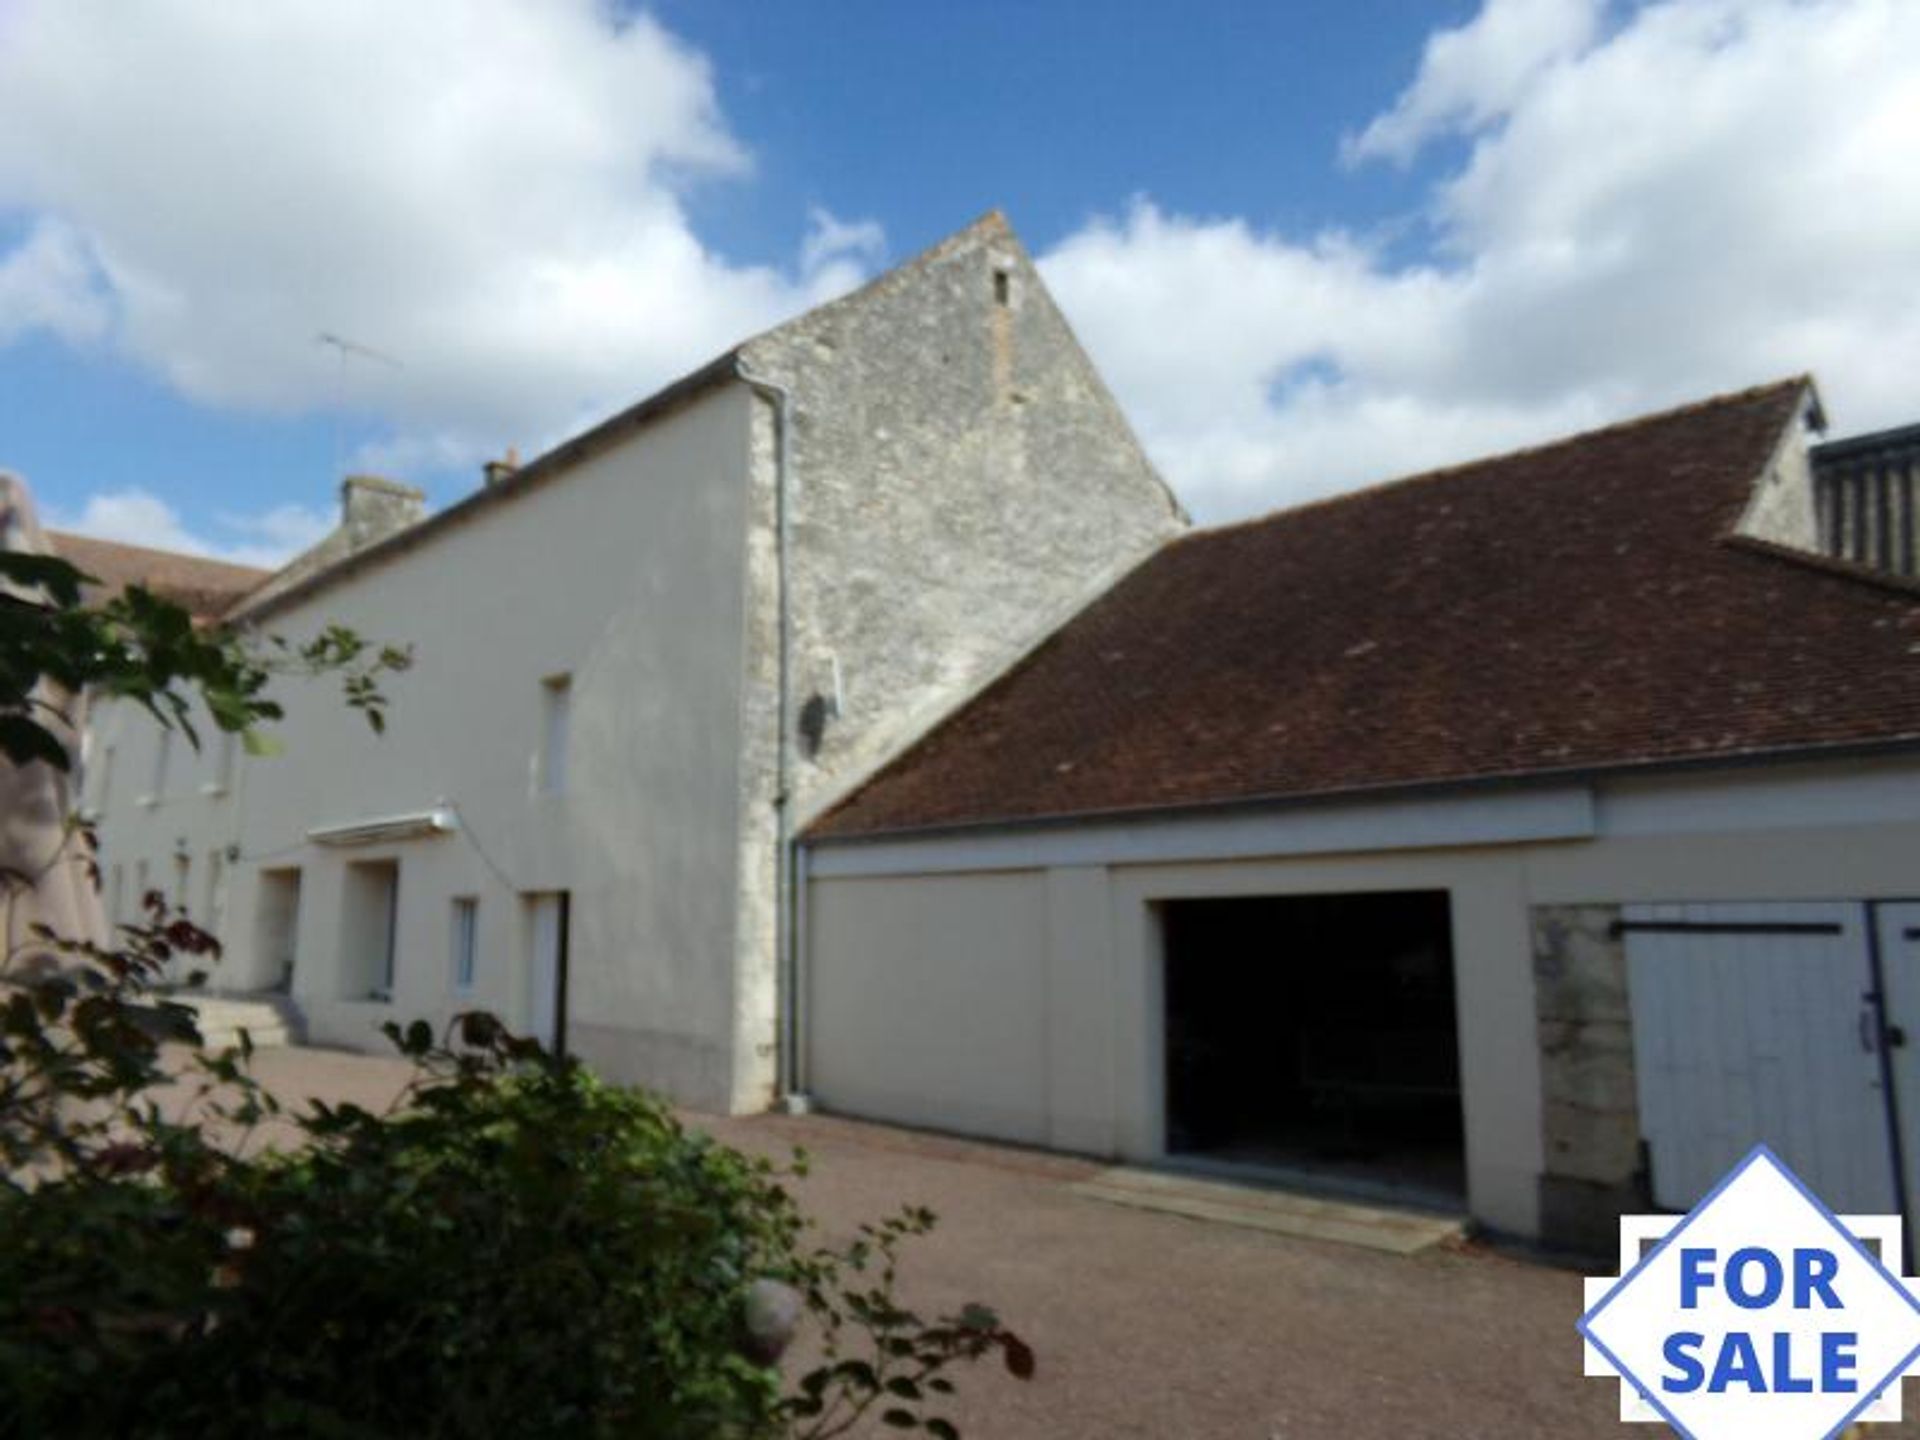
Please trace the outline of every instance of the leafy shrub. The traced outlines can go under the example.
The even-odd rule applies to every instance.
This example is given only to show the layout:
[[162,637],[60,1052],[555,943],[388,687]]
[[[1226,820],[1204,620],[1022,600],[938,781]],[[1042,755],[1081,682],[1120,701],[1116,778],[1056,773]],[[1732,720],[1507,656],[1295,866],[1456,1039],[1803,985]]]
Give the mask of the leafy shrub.
[[[133,1436],[634,1436],[646,1440],[840,1434],[872,1411],[887,1425],[951,1437],[954,1426],[928,1409],[951,1391],[947,1366],[998,1351],[1015,1375],[1031,1374],[1032,1354],[981,1306],[928,1323],[895,1302],[898,1245],[932,1225],[930,1213],[908,1209],[837,1249],[817,1246],[780,1170],[687,1130],[658,1099],[604,1083],[475,1012],[437,1040],[422,1023],[391,1035],[420,1068],[391,1113],[321,1104],[294,1116],[247,1076],[245,1052],[197,1053],[166,1105],[162,1040],[186,1033],[180,1009],[142,1004],[141,981],[177,952],[211,945],[157,896],[126,949],[18,983],[0,1013],[2,1097],[56,1096],[58,1105],[0,1107],[17,1172],[0,1193],[0,1414],[17,1433]],[[803,1313],[819,1322],[824,1360],[788,1395],[773,1364]],[[294,1127],[296,1147],[245,1151],[244,1136],[262,1122]]]

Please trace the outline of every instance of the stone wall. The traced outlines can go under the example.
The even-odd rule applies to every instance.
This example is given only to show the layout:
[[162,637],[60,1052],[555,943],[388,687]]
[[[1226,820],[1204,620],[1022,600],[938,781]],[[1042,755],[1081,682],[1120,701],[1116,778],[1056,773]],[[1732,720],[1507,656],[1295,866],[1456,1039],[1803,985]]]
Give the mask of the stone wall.
[[796,832],[970,698],[1132,566],[1186,526],[1186,516],[1151,464],[1004,218],[993,214],[861,289],[743,345],[745,371],[790,393],[787,445],[789,710],[778,715],[778,448],[773,405],[762,398],[751,439],[745,673],[741,715],[741,844],[735,989],[735,1110],[765,1105],[775,1083],[777,988],[774,791],[780,736],[789,747],[787,808]]
[[1535,906],[1531,912],[1537,1027],[1542,1066],[1544,1170],[1540,1180],[1541,1236],[1549,1244],[1610,1255],[1618,1246],[1618,1215],[1648,1209],[1637,1108],[1625,946],[1616,928],[1618,905]]

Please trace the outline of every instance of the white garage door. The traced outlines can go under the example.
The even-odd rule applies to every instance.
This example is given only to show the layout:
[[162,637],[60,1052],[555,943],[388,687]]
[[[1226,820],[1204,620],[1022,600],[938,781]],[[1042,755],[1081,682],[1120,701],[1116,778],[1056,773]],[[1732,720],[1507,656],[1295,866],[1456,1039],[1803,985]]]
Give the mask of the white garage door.
[[1830,1204],[1844,1213],[1889,1213],[1899,1208],[1887,1091],[1884,1086],[1868,907],[1856,903],[1757,905],[1697,904],[1628,907],[1624,915],[1638,1095],[1656,1202],[1672,1209],[1687,1209],[1758,1142],[1765,1141]]
[[[1874,907],[1887,1009],[1886,1051],[1893,1080],[1909,1209],[1920,1211],[1920,903],[1882,903]],[[1913,1225],[1920,1226],[1920,1213],[1910,1217]]]

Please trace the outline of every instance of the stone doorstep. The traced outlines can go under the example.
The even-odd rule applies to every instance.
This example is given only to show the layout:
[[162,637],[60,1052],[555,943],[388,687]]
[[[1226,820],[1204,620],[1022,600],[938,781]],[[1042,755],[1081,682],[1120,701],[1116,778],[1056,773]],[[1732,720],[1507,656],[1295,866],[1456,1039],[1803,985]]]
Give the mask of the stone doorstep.
[[1102,1202],[1318,1241],[1345,1244],[1408,1256],[1464,1234],[1465,1218],[1406,1211],[1129,1167],[1117,1167],[1068,1187],[1077,1195]]
[[181,995],[173,998],[194,1009],[204,1044],[212,1050],[239,1045],[239,1030],[245,1028],[256,1048],[294,1044],[298,1025],[297,1016],[290,1004],[281,998],[265,999],[204,995]]

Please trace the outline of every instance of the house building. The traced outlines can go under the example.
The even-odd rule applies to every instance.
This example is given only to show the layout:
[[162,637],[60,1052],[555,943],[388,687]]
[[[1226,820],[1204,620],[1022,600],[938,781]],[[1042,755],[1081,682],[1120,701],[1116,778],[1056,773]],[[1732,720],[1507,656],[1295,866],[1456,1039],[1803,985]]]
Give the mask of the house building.
[[1610,1251],[1620,1212],[1689,1205],[1758,1139],[1770,1142],[1841,1210],[1919,1214],[1920,936],[1920,584],[1824,548],[1808,430],[1820,417],[1812,384],[1799,379],[1172,541],[807,830],[800,1086],[834,1111],[1100,1155],[1255,1172],[1463,1209],[1499,1231]]
[[1815,446],[1812,455],[1815,477],[1819,544],[1823,552],[1909,577],[1920,575],[1920,426],[1906,426]]
[[127,705],[97,714],[89,804],[100,816],[109,901],[123,916],[141,889],[166,888],[230,942],[212,983],[227,991],[287,990],[314,1041],[377,1048],[377,1025],[483,1007],[574,1052],[611,1078],[652,1083],[703,1109],[763,1108],[775,1095],[795,832],[1186,523],[1004,221],[994,214],[862,289],[743,344],[683,379],[526,465],[490,465],[487,485],[424,518],[417,495],[381,481],[349,481],[341,532],[222,612],[229,623],[299,639],[334,621],[413,648],[415,667],[393,683],[386,736],[374,737],[327,680],[292,684],[274,758],[256,759],[218,742],[196,754]]

